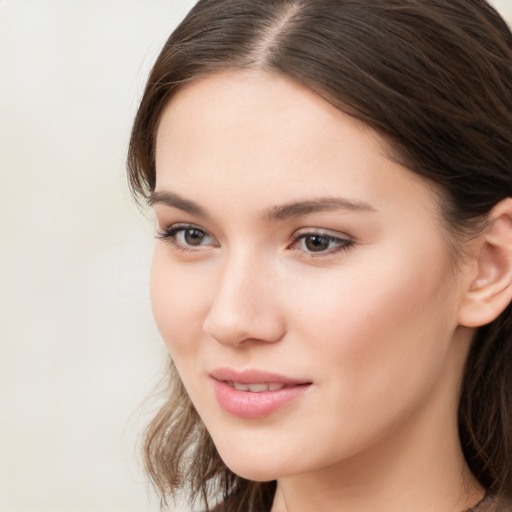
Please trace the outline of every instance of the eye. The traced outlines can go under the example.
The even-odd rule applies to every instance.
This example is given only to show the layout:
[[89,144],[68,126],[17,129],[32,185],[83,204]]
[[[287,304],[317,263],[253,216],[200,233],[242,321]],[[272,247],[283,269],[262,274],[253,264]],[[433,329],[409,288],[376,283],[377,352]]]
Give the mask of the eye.
[[188,225],[178,224],[176,225],[172,225],[164,230],[157,233],[157,238],[171,243],[175,247],[181,250],[187,251],[194,250],[194,248],[202,246],[218,246],[217,242],[206,230],[194,225]]
[[340,251],[347,249],[354,244],[350,238],[343,238],[326,233],[320,232],[304,232],[297,235],[292,246],[293,249],[303,251],[311,254],[311,256],[331,255]]
[[175,234],[176,238],[182,242],[188,245],[195,246],[201,245],[207,237],[206,233],[198,229],[192,228],[187,229],[183,229]]

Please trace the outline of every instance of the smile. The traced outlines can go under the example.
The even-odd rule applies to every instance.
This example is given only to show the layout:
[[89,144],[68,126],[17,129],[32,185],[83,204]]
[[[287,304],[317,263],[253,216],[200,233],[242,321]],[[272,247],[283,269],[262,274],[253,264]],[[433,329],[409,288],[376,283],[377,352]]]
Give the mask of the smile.
[[237,417],[251,419],[261,418],[271,415],[300,397],[311,387],[311,382],[286,377],[256,370],[237,371],[230,369],[217,369],[210,373],[211,383],[217,400],[222,409],[229,414]]

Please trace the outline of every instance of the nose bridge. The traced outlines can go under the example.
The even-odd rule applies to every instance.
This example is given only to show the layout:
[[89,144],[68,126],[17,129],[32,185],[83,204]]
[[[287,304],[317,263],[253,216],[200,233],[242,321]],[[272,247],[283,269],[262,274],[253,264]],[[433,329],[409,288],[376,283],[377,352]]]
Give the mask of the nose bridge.
[[223,267],[219,275],[218,286],[204,323],[204,329],[207,334],[222,344],[239,345],[248,341],[275,342],[282,337],[284,330],[284,321],[279,312],[276,302],[276,276],[270,263],[264,261],[262,257],[248,251],[239,250],[226,255]]

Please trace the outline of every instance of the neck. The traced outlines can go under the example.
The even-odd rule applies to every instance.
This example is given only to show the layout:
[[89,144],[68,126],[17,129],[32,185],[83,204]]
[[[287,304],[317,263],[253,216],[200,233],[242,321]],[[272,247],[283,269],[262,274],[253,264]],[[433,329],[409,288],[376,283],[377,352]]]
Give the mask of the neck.
[[388,453],[380,453],[378,457],[368,454],[368,461],[361,458],[314,473],[290,477],[279,480],[272,512],[372,512],[385,509],[400,512],[461,512],[473,506],[482,498],[484,491],[471,474],[459,450],[440,442],[440,450],[453,450],[451,460],[447,462],[447,451],[438,453],[434,450],[411,457],[402,450],[397,450],[390,446]]
[[[397,449],[398,442],[377,454],[367,454],[367,461],[363,457],[310,474],[288,477],[278,481],[274,512],[373,512],[381,509],[385,503],[385,510],[405,512],[417,512],[419,508],[425,512],[461,512],[472,506],[482,498],[484,491],[471,474],[458,447],[449,446],[440,439],[438,447],[425,447],[420,454],[417,450],[411,450]],[[401,446],[404,439],[399,440]]]
[[357,454],[329,467],[305,474],[287,476],[279,480],[272,512],[372,512],[385,509],[400,512],[461,512],[475,505],[484,496],[484,490],[471,474],[463,456],[459,441],[456,410],[458,401],[457,385],[451,382],[449,387],[454,391],[447,394],[445,386],[440,382],[440,389],[433,393],[425,406],[388,431],[381,439]]

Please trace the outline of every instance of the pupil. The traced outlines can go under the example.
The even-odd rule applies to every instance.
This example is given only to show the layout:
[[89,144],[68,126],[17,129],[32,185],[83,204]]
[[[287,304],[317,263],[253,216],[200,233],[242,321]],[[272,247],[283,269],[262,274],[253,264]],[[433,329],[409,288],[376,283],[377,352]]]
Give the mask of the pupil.
[[312,235],[305,238],[305,244],[308,250],[312,251],[316,251],[316,252],[324,250],[328,248],[329,242],[326,238],[318,235]]
[[200,245],[204,238],[204,233],[198,230],[194,229],[190,229],[185,232],[185,239],[188,245]]

